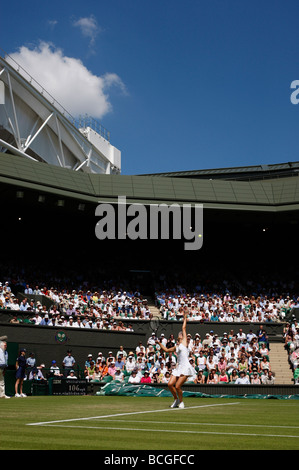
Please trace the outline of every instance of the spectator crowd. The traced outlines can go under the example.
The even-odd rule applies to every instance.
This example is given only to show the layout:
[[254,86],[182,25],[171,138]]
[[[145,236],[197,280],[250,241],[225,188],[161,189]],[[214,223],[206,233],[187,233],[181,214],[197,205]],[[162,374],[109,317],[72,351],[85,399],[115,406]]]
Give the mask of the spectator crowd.
[[294,307],[299,307],[299,297],[293,298],[288,295],[285,297],[281,295],[276,297],[265,295],[241,295],[235,296],[228,292],[215,294],[203,293],[188,293],[183,289],[168,292],[160,291],[156,292],[156,303],[160,310],[162,317],[167,320],[182,320],[184,308],[188,306],[189,312],[189,320],[204,322],[207,321],[224,322],[228,323],[233,322],[250,322],[254,323],[269,322],[281,322]]
[[[275,384],[275,372],[271,370],[268,337],[266,332],[262,327],[255,332],[251,331],[246,335],[241,328],[236,334],[232,330],[220,337],[211,330],[203,339],[198,333],[193,337],[188,333],[189,360],[196,372],[187,382],[197,384]],[[95,359],[90,354],[85,365],[85,376],[88,380],[97,382],[101,381],[108,382],[114,380],[124,383],[135,384],[153,384],[157,383],[167,384],[177,363],[177,357],[175,353],[165,353],[158,347],[156,333],[152,333],[145,345],[140,342],[135,349],[127,352],[122,346],[114,355],[111,350],[105,358],[101,351]],[[158,339],[168,348],[175,344],[175,338],[171,334],[168,339],[163,333]]]
[[[116,330],[121,331],[133,331],[132,323],[128,322],[124,324],[122,320],[150,320],[152,316],[148,303],[138,290],[127,290],[111,287],[104,289],[61,289],[33,286],[25,283],[23,291],[24,297],[21,301],[13,292],[9,280],[0,284],[0,308],[8,310],[12,313],[11,323],[22,323],[25,317],[29,323],[36,325]],[[188,342],[190,361],[196,371],[196,375],[188,380],[192,383],[212,384],[225,383],[244,383],[261,384],[274,383],[275,379],[269,359],[269,343],[264,331],[245,333],[241,329],[235,334],[232,330],[220,337],[211,330],[203,339],[198,333],[192,337],[188,334]],[[181,321],[185,307],[189,310],[188,321],[228,323],[227,328],[231,328],[235,322],[263,323],[272,322],[284,322],[286,317],[292,309],[299,306],[299,298],[293,295],[233,295],[229,290],[215,293],[198,291],[189,293],[183,288],[156,290],[155,300],[163,320]],[[177,362],[176,354],[164,354],[156,344],[156,338],[151,337],[145,347],[141,344],[133,351],[121,351],[114,356],[111,351],[106,359],[100,352],[97,358],[89,358],[84,370],[85,377],[90,381],[117,380],[132,383],[167,383]],[[299,385],[299,325],[294,321],[285,325],[284,332],[285,347],[288,352],[289,361],[294,373],[294,382]],[[160,337],[162,343],[169,344],[175,341],[173,337],[168,338]],[[47,302],[36,300],[35,295],[45,297]],[[44,363],[39,369],[39,373],[45,367]],[[53,363],[51,367],[58,366]]]
[[[177,363],[177,357],[175,353],[164,353],[158,343],[157,339],[168,348],[175,344],[175,338],[171,334],[167,339],[163,333],[157,338],[154,332],[144,344],[140,341],[134,350],[127,351],[120,345],[117,351],[110,351],[105,355],[100,351],[95,358],[92,354],[88,354],[84,363],[79,365],[70,349],[60,365],[53,359],[46,367],[45,363],[38,365],[34,353],[30,352],[26,358],[26,380],[45,382],[51,377],[58,377],[70,379],[84,378],[90,383],[107,383],[115,380],[121,384],[167,384]],[[232,330],[220,337],[212,331],[206,333],[204,339],[197,333],[193,337],[188,333],[188,340],[189,360],[195,371],[194,376],[188,378],[187,384],[232,384],[273,385],[275,381],[275,373],[271,368],[269,356],[269,346],[267,332],[261,327],[255,332],[251,331],[246,335],[241,328],[236,333]],[[26,350],[22,351],[26,356]]]
[[[24,298],[20,300],[12,291],[8,281],[0,285],[0,309],[6,309],[12,312],[13,316],[12,322],[17,323],[22,321],[21,313],[26,314],[26,321],[36,325],[102,329],[127,329],[121,320],[149,320],[153,317],[147,301],[138,290],[127,290],[112,288],[104,290],[99,288],[92,290],[85,289],[71,290],[25,285],[23,289]],[[188,321],[233,323],[238,322],[260,323],[271,322],[283,322],[292,309],[299,306],[299,299],[291,296],[245,295],[235,296],[229,292],[213,294],[207,293],[188,293],[182,288],[175,291],[157,291],[155,295],[155,302],[160,311],[161,318],[170,321],[180,321],[183,316],[183,310],[187,307],[189,311]],[[46,297],[48,308],[43,301],[35,300],[36,295]],[[128,328],[132,330],[132,325]]]
[[[42,326],[53,326],[100,329],[117,330],[133,330],[132,325],[125,326],[122,320],[150,320],[152,316],[147,300],[143,298],[139,291],[101,290],[90,291],[76,290],[69,291],[65,289],[60,291],[54,288],[49,289],[46,287],[40,288],[37,286],[33,289],[30,285],[26,285],[24,292],[25,297],[20,301],[11,290],[7,281],[3,286],[0,282],[0,308],[10,310],[13,316],[10,323],[22,323],[23,321]],[[39,300],[35,300],[36,295],[45,297],[48,301],[49,307]]]

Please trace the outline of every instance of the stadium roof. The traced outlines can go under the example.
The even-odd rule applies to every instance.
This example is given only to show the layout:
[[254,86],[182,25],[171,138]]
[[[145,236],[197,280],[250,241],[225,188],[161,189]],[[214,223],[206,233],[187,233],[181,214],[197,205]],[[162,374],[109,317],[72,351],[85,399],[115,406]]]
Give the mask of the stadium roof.
[[26,189],[44,194],[48,193],[63,198],[69,198],[87,203],[97,204],[101,202],[109,202],[114,203],[118,201],[118,196],[126,196],[128,203],[158,204],[162,203],[169,204],[188,204],[202,203],[205,208],[213,209],[259,211],[272,212],[295,211],[299,210],[299,183],[298,172],[291,176],[269,179],[263,179],[251,181],[240,181],[193,177],[172,177],[162,178],[157,175],[104,175],[85,173],[30,160],[23,157],[0,152],[0,185],[9,185],[10,189]]
[[186,178],[190,177],[195,178],[207,178],[231,180],[248,181],[281,177],[294,176],[298,175],[299,171],[299,162],[285,162],[287,163],[257,165],[253,166],[232,167],[213,169],[192,170],[188,171],[166,172],[153,174],[153,176],[174,177],[182,177]]

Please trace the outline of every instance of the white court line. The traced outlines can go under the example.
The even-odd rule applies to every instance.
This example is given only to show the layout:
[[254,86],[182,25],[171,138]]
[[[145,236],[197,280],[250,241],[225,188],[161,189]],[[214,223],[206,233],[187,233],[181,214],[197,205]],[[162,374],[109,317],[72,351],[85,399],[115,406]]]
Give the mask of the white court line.
[[[164,434],[167,433],[195,434],[204,434],[219,435],[223,436],[223,432],[205,431],[179,430],[160,429],[130,428],[122,427],[90,426],[70,426],[68,425],[64,426],[60,424],[41,424],[41,426],[50,427],[54,427],[80,429],[85,429],[108,430],[114,430],[130,432],[160,432]],[[230,433],[226,432],[225,435],[236,436],[262,437],[288,438],[294,438],[298,439],[299,435],[289,435],[269,434],[247,433]]]
[[279,428],[286,429],[299,429],[299,426],[276,425],[258,424],[250,424],[228,423],[218,423],[196,422],[179,422],[167,421],[167,423],[158,421],[151,421],[147,420],[145,421],[131,420],[125,419],[127,420],[112,419],[110,418],[106,420],[110,422],[127,423],[138,423],[142,422],[142,424],[159,424],[176,425],[181,426],[179,425],[196,426],[209,426],[214,427],[212,426],[231,427],[241,427],[268,428],[281,429]]
[[133,415],[153,413],[170,412],[168,411],[177,412],[182,412],[186,410],[198,408],[214,407],[219,406],[225,406],[236,405],[241,402],[233,402],[231,403],[225,403],[205,405],[200,405],[196,406],[186,407],[183,410],[178,408],[170,408],[158,410],[152,410],[135,412],[121,413],[108,415],[91,417],[77,418],[62,420],[58,420],[45,422],[31,423],[27,423],[27,425],[32,426],[42,426],[51,424],[71,422],[88,420],[97,419],[112,418],[116,417]]

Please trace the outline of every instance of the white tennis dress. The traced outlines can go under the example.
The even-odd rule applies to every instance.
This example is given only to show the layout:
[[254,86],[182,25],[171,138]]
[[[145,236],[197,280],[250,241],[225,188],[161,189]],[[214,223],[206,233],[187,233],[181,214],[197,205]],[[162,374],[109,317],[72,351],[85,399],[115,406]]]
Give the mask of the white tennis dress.
[[177,377],[181,376],[182,375],[187,376],[191,376],[197,373],[196,372],[195,370],[191,365],[189,361],[189,352],[188,348],[181,343],[176,348],[177,360],[177,364],[175,369],[173,369],[172,374]]

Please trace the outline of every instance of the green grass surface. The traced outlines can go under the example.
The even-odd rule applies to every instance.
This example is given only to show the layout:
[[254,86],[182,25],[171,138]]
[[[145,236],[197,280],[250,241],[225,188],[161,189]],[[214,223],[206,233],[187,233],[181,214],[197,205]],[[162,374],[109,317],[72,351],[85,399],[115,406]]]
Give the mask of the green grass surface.
[[299,449],[299,400],[282,400],[189,398],[185,399],[186,409],[169,409],[172,399],[162,398],[91,396],[35,396],[37,397],[0,399],[0,418],[1,422],[0,443],[1,450],[160,450],[276,450]]

